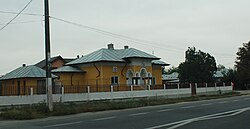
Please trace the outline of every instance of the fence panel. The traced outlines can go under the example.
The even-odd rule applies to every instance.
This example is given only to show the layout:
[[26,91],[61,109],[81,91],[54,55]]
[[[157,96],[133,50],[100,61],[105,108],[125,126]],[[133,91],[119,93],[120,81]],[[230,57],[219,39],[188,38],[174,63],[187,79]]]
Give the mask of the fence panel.
[[178,83],[167,83],[166,85],[166,89],[177,89],[178,87]]

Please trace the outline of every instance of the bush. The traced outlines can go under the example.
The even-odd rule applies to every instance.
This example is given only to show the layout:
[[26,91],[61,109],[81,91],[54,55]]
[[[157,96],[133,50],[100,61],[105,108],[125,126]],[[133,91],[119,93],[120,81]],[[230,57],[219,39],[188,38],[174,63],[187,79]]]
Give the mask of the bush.
[[15,109],[11,109],[9,110],[8,110],[0,114],[0,117],[4,119],[12,119],[21,120],[25,120],[39,118],[43,118],[44,116],[40,113],[29,110],[21,110]]

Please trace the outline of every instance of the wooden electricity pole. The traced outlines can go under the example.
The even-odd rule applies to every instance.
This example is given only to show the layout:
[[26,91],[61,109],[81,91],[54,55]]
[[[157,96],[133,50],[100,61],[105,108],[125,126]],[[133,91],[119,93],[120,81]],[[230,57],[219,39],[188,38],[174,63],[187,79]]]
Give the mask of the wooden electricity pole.
[[51,67],[51,60],[50,43],[50,28],[49,17],[50,19],[49,12],[49,0],[44,0],[44,10],[45,16],[44,14],[45,18],[45,48],[46,64],[46,87],[47,101],[47,105],[49,109],[49,111],[53,111],[53,106],[52,89],[52,84]]

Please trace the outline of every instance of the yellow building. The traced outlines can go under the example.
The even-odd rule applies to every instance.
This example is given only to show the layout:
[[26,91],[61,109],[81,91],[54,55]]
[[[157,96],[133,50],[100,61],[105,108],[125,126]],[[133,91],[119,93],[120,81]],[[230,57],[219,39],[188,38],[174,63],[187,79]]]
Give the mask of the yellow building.
[[61,83],[65,88],[65,92],[69,91],[66,89],[71,89],[71,92],[75,91],[84,92],[86,91],[86,87],[89,85],[92,92],[99,91],[109,91],[111,84],[114,88],[114,90],[124,90],[129,89],[131,85],[140,86],[149,85],[153,86],[162,85],[162,67],[169,65],[159,60],[160,58],[142,51],[126,46],[122,49],[114,49],[114,44],[108,44],[108,48],[104,48],[100,49],[82,57],[65,64],[69,67],[61,69],[56,69],[52,71],[55,74],[60,77],[57,81]]
[[[53,77],[58,77],[53,83],[53,93],[61,93],[61,87],[64,87],[64,93],[86,93],[89,89],[91,93],[92,92],[104,92],[111,91],[111,85],[114,91],[119,91],[130,90],[130,86],[133,85],[135,90],[142,89],[146,89],[149,84],[152,88],[156,88],[158,86],[162,86],[162,67],[169,65],[161,61],[160,62],[160,58],[142,51],[126,46],[122,49],[115,49],[113,44],[108,44],[108,48],[103,48],[86,55],[80,58],[78,58],[68,63],[63,58],[59,56],[53,57],[52,64],[53,68],[52,73],[55,74]],[[5,75],[0,78],[0,95],[30,95],[30,89],[32,88],[34,94],[41,94],[45,93],[46,89],[45,82],[46,72],[41,68],[44,68],[44,61],[42,61],[33,66],[24,66],[16,69]],[[90,86],[90,89],[86,88]]]
[[[1,95],[5,95],[3,96],[10,95],[29,95],[30,93],[31,88],[33,89],[33,93],[36,94],[42,94],[46,93],[46,87],[45,82],[46,72],[42,69],[38,67],[34,66],[27,66],[23,65],[23,66],[16,69],[8,73],[0,78],[1,84]],[[56,77],[54,74],[53,77]]]

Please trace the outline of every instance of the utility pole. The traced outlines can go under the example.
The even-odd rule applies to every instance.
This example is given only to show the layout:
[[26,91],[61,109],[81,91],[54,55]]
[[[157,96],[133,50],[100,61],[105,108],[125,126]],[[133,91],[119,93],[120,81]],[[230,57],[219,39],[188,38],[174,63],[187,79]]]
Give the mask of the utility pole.
[[44,0],[44,10],[45,16],[44,14],[45,18],[45,48],[46,64],[46,87],[47,101],[47,105],[49,109],[49,111],[53,111],[53,106],[52,89],[52,84],[51,67],[51,61],[50,44],[50,28],[49,17],[50,19],[49,12],[49,0]]

